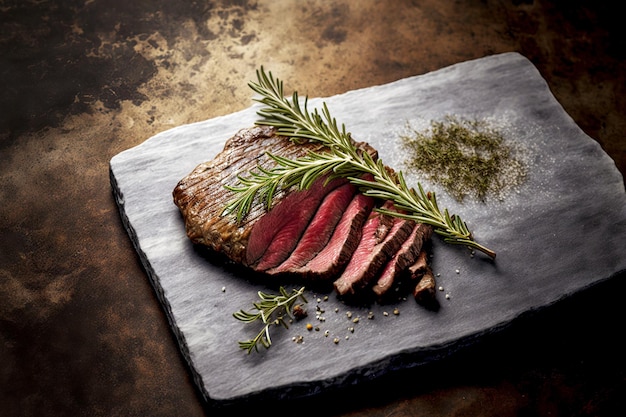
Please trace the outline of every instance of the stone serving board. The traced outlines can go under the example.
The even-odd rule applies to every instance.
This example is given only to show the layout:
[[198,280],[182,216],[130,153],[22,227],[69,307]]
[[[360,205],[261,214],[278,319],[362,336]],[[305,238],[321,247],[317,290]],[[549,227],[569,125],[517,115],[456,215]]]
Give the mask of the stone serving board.
[[[255,336],[260,326],[236,321],[231,314],[240,309],[250,310],[259,290],[275,292],[277,283],[262,283],[207,252],[194,247],[186,236],[183,220],[171,197],[176,183],[200,163],[213,158],[239,129],[254,125],[258,104],[233,114],[171,129],[113,157],[110,162],[111,183],[123,221],[161,303],[200,391],[211,405],[225,405],[249,399],[307,396],[382,375],[390,371],[441,359],[486,334],[499,330],[521,316],[546,307],[626,270],[626,196],[623,179],[611,158],[574,123],[554,97],[535,67],[523,55],[507,53],[461,63],[427,74],[309,102],[310,110],[326,102],[331,112],[357,140],[370,142],[387,165],[403,170],[404,153],[399,140],[408,127],[421,130],[448,115],[473,120],[484,120],[499,130],[528,166],[527,181],[498,199],[456,201],[428,180],[407,172],[410,185],[420,181],[425,188],[436,191],[440,205],[463,217],[479,242],[498,252],[495,262],[479,253],[472,257],[466,248],[446,244],[434,236],[432,267],[443,290],[436,292],[440,308],[428,311],[410,297],[390,305],[349,306],[337,299],[333,293],[308,291],[308,319],[272,330],[272,348],[248,355],[236,343]],[[319,331],[304,329],[307,321],[319,327]],[[316,307],[322,308],[324,320],[316,318]],[[347,317],[347,312],[361,319],[357,324]],[[287,289],[299,287],[299,283],[284,283]],[[303,344],[292,340],[303,335]]]

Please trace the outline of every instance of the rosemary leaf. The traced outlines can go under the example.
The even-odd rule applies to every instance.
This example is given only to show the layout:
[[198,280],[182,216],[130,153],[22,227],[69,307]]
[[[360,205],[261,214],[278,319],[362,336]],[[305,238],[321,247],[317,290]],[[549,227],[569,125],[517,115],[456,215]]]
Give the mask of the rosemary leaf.
[[238,320],[248,323],[255,322],[260,320],[263,324],[262,328],[254,338],[244,341],[238,342],[239,347],[244,350],[249,354],[254,350],[258,352],[259,343],[267,349],[271,346],[270,327],[274,325],[282,325],[288,329],[288,324],[284,317],[293,318],[293,309],[298,299],[302,300],[305,304],[308,302],[304,294],[305,287],[287,292],[282,285],[279,289],[279,294],[272,294],[259,291],[258,294],[260,300],[252,304],[256,312],[241,310],[237,312],[233,313],[233,317]]

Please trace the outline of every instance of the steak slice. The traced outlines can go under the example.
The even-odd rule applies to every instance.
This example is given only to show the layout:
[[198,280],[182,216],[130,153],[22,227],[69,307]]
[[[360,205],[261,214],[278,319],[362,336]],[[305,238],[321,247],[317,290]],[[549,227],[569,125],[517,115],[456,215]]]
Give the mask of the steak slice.
[[432,271],[428,262],[428,257],[427,250],[423,249],[422,250],[414,263],[408,267],[407,272],[414,287],[412,292],[415,299],[418,303],[426,307],[436,307],[436,279]]
[[374,199],[357,192],[343,214],[332,235],[330,240],[322,250],[312,259],[303,266],[291,272],[298,274],[311,281],[325,281],[334,278],[345,266],[353,254],[361,238],[363,230],[363,225],[371,211],[374,205]]
[[428,255],[426,251],[422,250],[419,254],[414,263],[408,267],[408,273],[411,279],[416,282],[424,275],[428,268]]
[[295,248],[288,257],[279,265],[266,271],[269,274],[275,274],[288,273],[304,265],[322,250],[329,241],[336,226],[339,222],[344,212],[352,200],[356,192],[356,187],[349,183],[345,183],[332,191],[325,197],[307,228],[298,242]]
[[423,274],[419,280],[413,291],[413,295],[415,299],[418,303],[423,305],[428,306],[432,305],[435,301],[435,292],[436,282],[435,278],[431,269],[427,266]]
[[[339,295],[355,294],[359,290],[365,288],[376,278],[379,271],[400,247],[409,234],[413,226],[413,222],[396,217],[392,217],[378,212],[372,212],[363,228],[361,240],[342,274],[333,284],[336,291]],[[386,202],[384,208],[392,208],[391,202]]]
[[383,297],[392,287],[394,283],[400,275],[406,272],[407,268],[413,264],[417,259],[425,242],[429,240],[432,234],[432,227],[422,223],[416,223],[407,239],[393,256],[391,260],[387,263],[380,274],[376,283],[372,288],[373,292],[379,297]]

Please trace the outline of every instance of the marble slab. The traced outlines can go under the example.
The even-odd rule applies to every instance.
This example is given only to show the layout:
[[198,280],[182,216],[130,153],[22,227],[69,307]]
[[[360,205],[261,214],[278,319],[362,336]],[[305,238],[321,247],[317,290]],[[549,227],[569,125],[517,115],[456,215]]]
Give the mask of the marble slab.
[[[446,355],[508,325],[528,312],[535,312],[626,270],[626,196],[623,179],[610,157],[574,123],[554,97],[538,71],[523,55],[507,53],[461,63],[427,74],[308,102],[312,108],[326,101],[332,114],[352,132],[354,139],[371,142],[387,165],[400,169],[404,156],[398,139],[408,126],[420,129],[448,115],[487,121],[502,132],[507,142],[523,150],[530,171],[524,184],[498,200],[456,202],[435,184],[408,174],[410,184],[420,180],[425,187],[437,192],[440,205],[463,217],[478,241],[498,252],[494,263],[481,254],[471,257],[465,248],[447,245],[435,236],[433,243],[433,268],[444,291],[438,292],[439,310],[426,310],[410,298],[393,305],[348,306],[331,294],[308,292],[308,320],[320,330],[306,331],[303,321],[274,331],[272,348],[248,355],[236,343],[254,336],[259,327],[234,320],[232,312],[250,308],[259,290],[272,291],[276,287],[251,279],[246,273],[193,246],[186,236],[182,218],[172,200],[172,191],[177,182],[201,162],[211,159],[237,130],[254,124],[258,104],[239,112],[165,131],[110,159],[111,182],[123,222],[161,302],[200,391],[211,405],[225,405],[249,399],[307,396],[379,376],[394,369],[418,366]],[[324,322],[315,317],[316,306],[323,309]],[[357,324],[347,317],[347,312],[361,319]],[[303,335],[303,344],[292,340]]]

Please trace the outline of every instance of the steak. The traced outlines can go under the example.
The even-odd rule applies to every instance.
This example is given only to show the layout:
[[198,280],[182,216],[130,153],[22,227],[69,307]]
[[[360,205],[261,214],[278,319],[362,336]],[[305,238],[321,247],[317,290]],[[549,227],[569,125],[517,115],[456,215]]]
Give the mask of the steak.
[[[359,293],[366,289],[380,295],[384,294],[402,273],[410,273],[410,267],[418,266],[418,256],[432,233],[432,227],[376,211],[377,201],[361,192],[345,178],[318,178],[307,189],[299,190],[296,186],[276,191],[269,205],[257,195],[252,203],[249,212],[238,221],[236,213],[227,213],[223,210],[238,195],[227,187],[238,187],[240,177],[260,168],[271,169],[277,164],[267,153],[290,159],[302,158],[311,152],[325,152],[324,145],[310,141],[295,143],[286,137],[278,135],[273,127],[255,126],[238,132],[225,143],[224,149],[211,160],[200,164],[188,175],[181,179],[173,190],[173,199],[184,220],[186,233],[193,243],[206,246],[232,260],[268,277],[289,276],[304,280],[331,283],[340,296]],[[354,142],[359,152],[367,152],[377,161],[377,151],[364,142]],[[392,201],[382,201],[380,207],[393,211]]]

